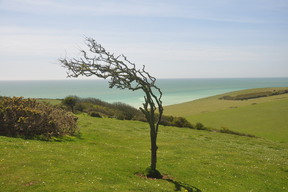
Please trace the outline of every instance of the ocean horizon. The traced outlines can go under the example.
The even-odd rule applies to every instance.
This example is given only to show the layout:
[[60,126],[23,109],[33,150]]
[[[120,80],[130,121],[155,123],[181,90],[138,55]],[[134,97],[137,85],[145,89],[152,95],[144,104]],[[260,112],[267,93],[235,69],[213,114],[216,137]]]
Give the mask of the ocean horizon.
[[[108,85],[108,80],[96,79],[69,79],[65,80],[0,80],[0,96],[21,96],[25,98],[37,98],[62,99],[69,95],[73,95],[84,98],[90,97],[97,98],[110,103],[117,102],[122,102],[135,107],[141,107],[144,100],[144,93],[141,91],[122,90],[115,88],[110,89]],[[256,88],[277,87],[288,87],[288,78],[198,78],[192,79],[157,79],[156,83],[163,93],[162,101],[164,106],[177,104],[224,93],[239,90]]]

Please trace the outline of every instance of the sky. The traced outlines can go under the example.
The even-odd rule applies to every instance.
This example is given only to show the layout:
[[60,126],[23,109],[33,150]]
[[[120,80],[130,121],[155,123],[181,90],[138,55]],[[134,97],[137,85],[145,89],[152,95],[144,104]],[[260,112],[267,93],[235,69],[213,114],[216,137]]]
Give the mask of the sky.
[[140,68],[145,65],[148,72],[156,78],[232,78],[265,77],[288,77],[288,0],[160,0],[51,0],[0,0],[0,80],[53,80],[66,79],[66,72],[58,60],[63,57],[76,58],[81,56],[80,49],[85,49],[85,37],[92,37],[107,50],[116,54],[123,54]]

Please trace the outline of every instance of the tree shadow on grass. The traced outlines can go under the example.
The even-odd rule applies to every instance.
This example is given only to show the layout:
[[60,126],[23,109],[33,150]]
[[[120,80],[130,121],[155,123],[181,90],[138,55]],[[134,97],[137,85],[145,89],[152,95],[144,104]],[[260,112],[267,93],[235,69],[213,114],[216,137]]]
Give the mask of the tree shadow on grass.
[[174,191],[181,191],[183,188],[185,191],[186,192],[202,192],[201,190],[196,187],[192,186],[192,185],[177,181],[174,180],[174,178],[168,175],[163,175],[163,177],[161,178],[150,178],[145,175],[145,174],[138,172],[136,172],[135,175],[142,178],[149,179],[154,179],[152,180],[158,179],[166,181],[170,183],[174,184],[175,188]]
[[162,179],[164,180],[170,182],[168,183],[172,183],[176,186],[175,187],[174,191],[181,191],[181,189],[183,189],[187,191],[188,192],[202,192],[201,190],[195,187],[185,183],[176,181],[172,179]]

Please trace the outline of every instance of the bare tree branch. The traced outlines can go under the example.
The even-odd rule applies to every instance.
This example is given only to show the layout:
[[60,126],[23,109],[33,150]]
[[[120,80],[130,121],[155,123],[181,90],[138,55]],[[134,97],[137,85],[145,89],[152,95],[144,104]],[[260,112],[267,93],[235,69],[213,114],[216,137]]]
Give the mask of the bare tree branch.
[[[68,73],[67,72],[68,77],[88,76],[96,76],[105,79],[109,79],[108,83],[110,88],[128,89],[134,91],[141,90],[145,93],[143,107],[139,109],[144,113],[150,127],[151,149],[151,169],[155,171],[156,169],[156,162],[157,158],[156,153],[158,148],[156,144],[159,124],[161,120],[163,112],[162,101],[162,92],[156,85],[156,78],[151,76],[145,69],[145,64],[141,69],[137,69],[135,64],[129,61],[125,55],[114,56],[114,54],[109,52],[92,38],[86,38],[86,44],[89,49],[89,53],[81,49],[82,57],[78,59],[72,58],[73,59],[63,58],[59,59],[63,67],[67,69]],[[156,117],[155,111],[158,110],[158,114]],[[91,52],[93,56],[90,56]]]

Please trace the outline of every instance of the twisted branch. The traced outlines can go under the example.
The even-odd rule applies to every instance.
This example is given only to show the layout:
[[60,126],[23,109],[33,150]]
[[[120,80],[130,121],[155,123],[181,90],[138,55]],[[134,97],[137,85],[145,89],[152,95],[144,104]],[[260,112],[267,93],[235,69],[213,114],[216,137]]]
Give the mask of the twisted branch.
[[[145,69],[145,65],[143,65],[142,69],[137,69],[135,64],[129,61],[126,56],[122,55],[115,56],[109,52],[92,38],[86,38],[86,44],[88,47],[90,52],[94,55],[93,57],[89,56],[85,50],[80,50],[83,56],[78,59],[70,59],[64,58],[60,59],[62,66],[68,70],[67,76],[69,77],[88,76],[96,76],[105,79],[109,78],[109,87],[111,88],[115,87],[121,89],[128,89],[133,91],[140,90],[144,91],[145,95],[144,99],[143,108],[140,108],[145,115],[149,123],[155,123],[156,127],[156,136],[158,131],[158,126],[162,116],[163,111],[162,102],[162,93],[160,89],[155,84],[156,78],[151,76]],[[157,108],[159,114],[157,122],[154,122],[154,112]]]

